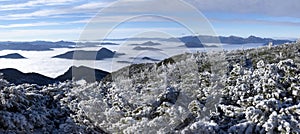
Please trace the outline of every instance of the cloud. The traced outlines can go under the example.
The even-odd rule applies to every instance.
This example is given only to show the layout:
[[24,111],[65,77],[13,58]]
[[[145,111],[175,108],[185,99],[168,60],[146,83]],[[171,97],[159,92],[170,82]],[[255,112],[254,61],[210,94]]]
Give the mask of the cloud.
[[[43,17],[49,17],[62,16],[69,17],[65,15],[70,15],[74,14],[78,15],[75,17],[85,16],[88,14],[94,14],[94,15],[102,8],[110,4],[108,3],[110,2],[94,2],[92,3],[85,3],[80,5],[76,5],[65,7],[66,8],[61,7],[57,7],[53,9],[42,8],[42,9],[31,12],[14,14],[11,14],[0,16],[0,20],[14,20],[33,19]],[[4,6],[3,10],[6,9],[8,9],[8,7],[11,7],[11,9],[21,9],[26,7],[29,6],[37,5],[37,3],[42,3],[47,5],[51,5],[56,4],[56,5],[66,3],[69,1],[73,1],[71,0],[63,0],[59,2],[54,2],[60,0],[52,0],[49,2],[50,1],[46,2],[37,1],[25,3],[16,6],[10,5],[4,5],[3,8]],[[0,7],[1,9],[1,5]]]
[[37,23],[31,23],[17,24],[2,25],[0,25],[0,28],[12,28],[27,27],[31,27],[44,26],[59,25],[61,25],[61,23],[55,23],[43,22],[39,22]]
[[[135,16],[146,15],[130,21],[133,22],[161,22],[166,20],[156,18],[147,15],[159,15],[183,22],[194,23],[201,23],[204,19],[199,16],[195,16],[193,8],[177,1],[161,0],[131,0],[109,1],[98,0],[96,1],[60,0],[32,0],[22,3],[13,2],[15,4],[0,4],[0,29],[9,30],[9,33],[13,35],[19,36],[19,33],[15,32],[14,28],[29,28],[42,27],[41,30],[46,30],[47,26],[58,26],[67,25],[71,28],[78,27],[78,25],[71,26],[74,24],[82,24],[82,26],[92,20],[92,23],[97,23],[103,27],[110,23],[119,23],[117,22],[127,20]],[[300,5],[298,0],[287,0],[283,1],[279,0],[225,0],[184,0],[204,13],[209,12],[217,13],[217,15],[211,16],[210,21],[218,23],[222,23],[255,24],[267,25],[290,26],[299,26],[300,21],[294,21],[293,18],[300,18]],[[255,18],[255,15],[259,15],[269,17],[264,20],[263,18]],[[229,14],[238,14],[234,18],[225,16]],[[122,33],[130,32],[130,30],[117,32]],[[283,19],[280,17],[290,17],[290,19]],[[226,15],[224,16],[218,15],[219,12]],[[253,15],[252,18],[247,18],[248,15]],[[198,24],[191,28],[193,29],[197,26],[203,24]],[[167,30],[175,33],[176,33],[176,30]],[[135,32],[139,31],[136,29],[130,29]],[[0,34],[6,37],[3,31]],[[246,17],[238,18],[244,14]],[[46,22],[51,18],[52,22]],[[57,21],[53,22],[54,17]],[[98,14],[94,19],[93,17],[98,13]],[[29,34],[29,35],[38,36],[38,35]],[[54,33],[53,31],[49,31],[50,33]],[[107,9],[104,7],[110,7]]]
[[279,16],[300,17],[300,5],[298,0],[271,0],[273,1],[267,0],[184,0],[191,4],[195,6],[201,11],[206,12],[204,11],[221,12],[233,13],[248,14],[257,14],[269,16]]
[[145,37],[154,37],[152,38],[163,37],[160,35],[168,35],[172,37],[174,37],[178,36],[182,33],[190,33],[184,28],[177,28],[173,27],[167,28],[145,28],[139,27],[141,28],[125,28],[105,29],[102,28],[100,29],[94,28],[96,29],[84,29],[81,34],[80,40],[97,40],[106,38],[107,39],[112,38],[110,39],[117,38],[124,38],[139,37],[143,37],[140,35],[148,35]]
[[300,26],[300,22],[296,22],[284,21],[275,21],[267,20],[251,19],[227,19],[213,18],[208,19],[212,22],[223,23],[231,23],[248,24],[254,24],[259,25],[257,24],[265,25],[269,25],[286,26]]
[[64,13],[63,9],[62,11],[52,10],[38,10],[40,11],[36,11],[31,13],[15,14],[9,15],[5,17],[11,18],[15,18],[15,19],[19,18],[20,19],[24,19],[34,17],[40,17],[53,15],[62,14]]
[[35,6],[39,6],[44,5],[42,6],[49,5],[59,5],[66,4],[66,3],[74,1],[75,0],[31,0],[33,1],[29,1],[25,3],[19,3],[21,4],[14,3],[16,4],[2,5],[0,6],[0,10],[16,10],[29,8]]
[[94,2],[92,3],[87,3],[74,7],[74,9],[97,9],[105,7],[109,5],[109,3],[105,2]]
[[10,40],[17,41],[21,41],[46,40],[51,40],[55,41],[64,40],[73,40],[78,38],[78,36],[82,30],[80,29],[32,29],[30,30],[1,30],[0,33],[1,41],[6,41]]

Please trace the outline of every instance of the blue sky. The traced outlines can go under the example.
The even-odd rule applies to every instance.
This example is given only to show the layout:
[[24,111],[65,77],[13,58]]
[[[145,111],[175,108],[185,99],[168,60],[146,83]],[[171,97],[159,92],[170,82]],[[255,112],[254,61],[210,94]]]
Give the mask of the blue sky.
[[27,1],[23,0],[0,0],[0,41],[17,41],[50,40],[54,41],[63,40],[95,40],[103,38],[121,38],[146,35],[150,37],[161,37],[162,33],[167,36],[180,36],[194,34],[207,34],[225,36],[235,35],[245,37],[252,35],[263,37],[282,38],[300,38],[300,6],[299,1],[295,0],[230,0],[186,0],[182,1],[178,0],[122,0],[118,1],[106,0],[31,0]]

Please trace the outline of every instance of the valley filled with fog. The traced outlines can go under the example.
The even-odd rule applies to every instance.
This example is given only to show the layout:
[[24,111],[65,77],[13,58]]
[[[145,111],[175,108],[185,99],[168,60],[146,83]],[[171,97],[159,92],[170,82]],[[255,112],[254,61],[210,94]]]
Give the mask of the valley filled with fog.
[[[262,43],[233,44],[225,44],[207,43],[212,46],[219,45],[216,47],[198,47],[189,48],[184,45],[184,43],[180,42],[157,41],[113,41],[117,44],[100,45],[100,42],[93,43],[93,45],[89,45],[89,43],[77,43],[74,48],[54,48],[51,50],[44,51],[40,51],[8,50],[0,50],[0,56],[13,53],[17,53],[26,58],[18,59],[0,58],[0,69],[9,68],[13,68],[25,73],[33,72],[41,74],[53,78],[58,76],[62,74],[67,71],[69,67],[74,66],[81,66],[81,65],[109,72],[115,71],[123,67],[127,66],[131,64],[146,63],[151,63],[159,61],[175,55],[189,52],[219,50],[225,49],[226,50],[243,49],[259,47],[263,45]],[[100,60],[75,60],[69,59],[53,58],[54,56],[75,50],[96,51],[100,50],[102,47],[106,48],[112,51],[116,51],[118,53],[122,53],[125,55],[116,56],[112,58],[108,58]],[[157,43],[156,45],[146,44],[142,44],[148,42]]]

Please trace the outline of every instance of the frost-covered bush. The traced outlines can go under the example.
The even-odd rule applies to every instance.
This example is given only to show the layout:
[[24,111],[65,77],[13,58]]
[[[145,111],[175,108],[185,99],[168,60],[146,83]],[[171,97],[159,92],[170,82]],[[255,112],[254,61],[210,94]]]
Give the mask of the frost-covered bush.
[[[224,110],[223,104],[219,105],[224,115],[228,117],[237,119],[238,116],[230,116],[225,114],[237,112],[245,116],[238,120],[246,120],[237,124],[233,126],[241,126],[239,124],[243,124],[242,126],[247,127],[255,125],[255,129],[247,129],[247,132],[254,133],[258,132],[267,133],[279,133],[277,132],[286,133],[300,133],[299,120],[299,114],[295,112],[295,111],[299,110],[299,97],[298,93],[299,77],[299,66],[294,63],[292,59],[289,59],[278,62],[280,63],[266,64],[262,60],[257,63],[256,69],[251,68],[249,69],[238,66],[235,66],[231,73],[234,76],[229,76],[230,83],[225,87],[223,99],[227,101],[221,102],[227,105],[233,105],[231,110]],[[228,132],[238,132],[242,133],[246,131],[240,131],[241,127],[231,127]],[[285,113],[286,109],[290,109],[290,107],[294,107],[294,112]],[[258,127],[262,130],[257,131]],[[233,108],[238,107],[238,110]],[[243,71],[239,70],[243,69]]]
[[[95,83],[90,85],[77,87],[72,89],[65,99],[67,105],[78,112],[81,117],[87,118],[89,122],[111,133],[209,133],[299,133],[299,75],[299,64],[293,60],[282,56],[280,61],[276,62],[274,61],[270,62],[266,60],[257,60],[257,57],[251,57],[252,50],[241,52],[247,56],[240,56],[240,51],[226,53],[229,55],[238,55],[231,58],[227,59],[228,63],[225,67],[223,59],[215,60],[209,60],[209,56],[219,55],[218,53],[210,54],[205,53],[189,54],[183,54],[173,63],[144,66],[140,71],[136,70],[126,78],[122,75],[115,76],[115,81]],[[217,78],[215,73],[223,74],[226,76],[218,76]],[[212,65],[219,66],[213,68]]]
[[1,79],[0,82],[0,101],[1,99],[0,108],[0,133],[77,133],[98,132],[91,126],[85,125],[77,122],[70,116],[73,112],[66,106],[63,106],[60,101],[65,95],[74,86],[70,83],[62,83],[59,85],[55,85],[47,87],[41,87],[36,85],[32,85],[26,84],[16,86],[8,84],[8,83]]

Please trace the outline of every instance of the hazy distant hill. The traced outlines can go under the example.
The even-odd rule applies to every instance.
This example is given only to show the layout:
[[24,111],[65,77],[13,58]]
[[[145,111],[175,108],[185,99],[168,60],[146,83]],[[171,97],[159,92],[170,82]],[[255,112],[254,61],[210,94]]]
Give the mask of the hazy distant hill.
[[99,42],[77,42],[76,45],[76,47],[94,47],[98,46],[113,45],[119,45],[119,44],[108,42],[101,42],[103,43]]
[[[132,44],[130,45],[139,46],[158,46],[162,44],[150,41],[148,41],[140,44]],[[151,40],[150,38],[149,40]]]
[[[189,42],[198,43],[198,44],[203,43],[216,43],[233,44],[239,44],[256,43],[261,43],[266,44],[270,42],[273,42],[274,45],[282,44],[286,43],[290,43],[294,41],[286,40],[277,40],[269,38],[262,38],[254,36],[250,36],[246,38],[239,37],[235,36],[231,36],[227,37],[221,36],[218,37],[214,36],[186,36],[184,37],[179,38],[179,40],[185,43]],[[172,39],[170,39],[166,41],[171,41],[175,39],[170,38]]]
[[200,35],[198,36],[186,36],[182,37],[164,38],[134,38],[114,39],[106,39],[106,41],[128,41],[126,40],[133,41],[148,41],[148,42],[147,42],[143,44],[133,44],[131,45],[136,45],[143,46],[141,45],[148,46],[160,45],[152,42],[149,42],[150,41],[148,40],[153,40],[171,42],[178,42],[180,41],[186,44],[187,47],[202,47],[206,46],[202,44],[209,43],[215,43],[234,44],[238,44],[257,43],[268,44],[269,42],[273,42],[274,45],[277,45],[287,43],[291,43],[295,41],[287,40],[280,40],[269,38],[263,38],[254,36],[250,36],[246,38],[235,36],[231,36],[227,37],[223,36],[214,36]]
[[[115,39],[104,39],[107,41],[127,41],[125,40],[134,41],[144,41],[155,40],[159,41],[176,42],[180,41],[184,43],[190,42],[201,43],[217,43],[234,44],[238,44],[257,43],[266,43],[273,42],[274,45],[283,44],[289,42],[294,42],[290,40],[278,40],[270,38],[263,38],[254,36],[250,36],[246,38],[235,36],[227,36],[229,37],[221,36],[212,36],[204,35],[200,35],[198,36],[186,36],[182,37],[164,38],[133,38]],[[199,40],[200,38],[201,42]]]
[[25,59],[25,57],[17,53],[11,53],[13,54],[9,54],[1,56],[0,57],[1,58],[14,59]]
[[76,45],[76,43],[72,42],[61,41],[55,42],[42,41],[26,42],[13,42],[7,41],[9,42],[0,42],[0,50],[17,50],[34,51],[48,51],[53,49],[54,48],[68,48],[72,47]]
[[161,51],[161,49],[152,47],[147,47],[137,46],[132,49],[134,50],[142,50],[155,51]]
[[[162,44],[151,41],[155,40],[157,41],[176,42],[180,41],[188,45],[193,45],[190,47],[203,47],[202,43],[203,44],[208,43],[213,43],[236,44],[258,43],[267,44],[272,41],[274,45],[275,45],[294,42],[290,40],[278,40],[270,38],[263,38],[254,36],[250,36],[246,38],[239,37],[235,36],[223,37],[225,36],[212,36],[201,35],[197,36],[188,36],[172,38],[135,38],[113,39],[106,39],[103,41],[147,41],[147,42],[140,44],[132,44],[130,45],[145,46],[157,46]],[[75,43],[75,42],[62,41],[54,42],[44,41],[22,42],[14,42],[9,41],[5,42],[0,42],[0,50],[14,50],[37,51],[48,51],[53,49],[54,48],[72,48],[76,46],[79,47],[87,47],[103,45],[118,45],[120,44],[106,42],[102,43],[98,42],[79,42]]]

